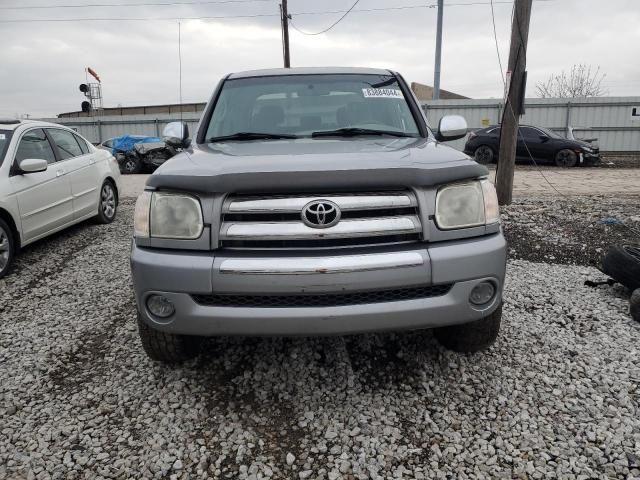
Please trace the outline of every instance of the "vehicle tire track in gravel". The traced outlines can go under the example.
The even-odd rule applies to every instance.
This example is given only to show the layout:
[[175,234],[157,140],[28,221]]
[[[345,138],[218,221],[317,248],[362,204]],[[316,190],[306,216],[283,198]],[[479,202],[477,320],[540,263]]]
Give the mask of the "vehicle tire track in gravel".
[[0,313],[10,314],[12,305],[17,301],[32,294],[38,294],[37,288],[49,278],[57,275],[63,272],[67,263],[73,259],[105,235],[105,230],[115,232],[113,225],[93,225],[90,220],[46,238],[28,246],[20,252],[9,275],[0,281]]

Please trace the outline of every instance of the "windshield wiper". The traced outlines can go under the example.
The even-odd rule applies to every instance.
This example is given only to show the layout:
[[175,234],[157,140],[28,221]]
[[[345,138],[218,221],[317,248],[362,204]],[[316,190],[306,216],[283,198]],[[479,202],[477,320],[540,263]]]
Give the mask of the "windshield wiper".
[[294,139],[299,138],[297,135],[289,134],[265,133],[253,132],[240,132],[229,135],[208,138],[207,142],[210,143],[222,141],[237,140],[241,141],[246,140],[274,139]]
[[416,136],[404,132],[389,130],[382,130],[363,128],[347,127],[349,128],[342,128],[334,130],[322,131],[317,131],[312,133],[312,137],[341,136],[347,137],[351,136],[370,135],[381,136],[385,135],[399,137],[414,137]]

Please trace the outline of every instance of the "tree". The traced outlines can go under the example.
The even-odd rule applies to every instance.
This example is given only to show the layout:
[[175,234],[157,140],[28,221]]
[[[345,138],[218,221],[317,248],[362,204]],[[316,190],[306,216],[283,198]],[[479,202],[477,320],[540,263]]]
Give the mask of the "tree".
[[600,66],[593,72],[592,67],[580,63],[572,67],[569,73],[563,71],[559,74],[553,74],[544,82],[538,82],[536,85],[536,91],[539,97],[544,98],[563,98],[592,97],[605,96],[609,91],[602,87],[602,82],[607,75],[600,72]]

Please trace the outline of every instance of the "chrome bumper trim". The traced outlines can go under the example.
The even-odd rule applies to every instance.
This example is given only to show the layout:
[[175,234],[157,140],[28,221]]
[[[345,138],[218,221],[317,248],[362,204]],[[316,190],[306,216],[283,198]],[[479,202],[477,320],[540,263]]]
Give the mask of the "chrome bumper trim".
[[425,264],[423,256],[418,250],[408,252],[399,252],[376,254],[322,257],[274,258],[239,258],[223,260],[220,266],[220,273],[227,274],[253,274],[276,275],[345,273],[418,266]]

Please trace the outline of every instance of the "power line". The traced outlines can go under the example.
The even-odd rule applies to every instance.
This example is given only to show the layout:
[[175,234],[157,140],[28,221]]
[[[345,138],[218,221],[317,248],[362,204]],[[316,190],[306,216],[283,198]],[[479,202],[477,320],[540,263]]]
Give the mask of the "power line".
[[503,84],[505,84],[504,71],[502,65],[501,57],[498,43],[496,27],[494,9],[494,0],[490,0],[493,29],[496,50],[498,62],[500,70],[500,74],[502,79]]
[[188,6],[193,5],[226,4],[232,4],[237,3],[239,4],[261,2],[271,2],[274,0],[205,0],[201,1],[169,2],[154,2],[132,3],[124,3],[104,4],[100,3],[90,4],[74,4],[52,5],[18,6],[1,6],[0,10],[23,10],[46,9],[71,8],[95,8],[122,7],[151,6],[179,6],[184,5]]
[[306,32],[296,27],[293,23],[291,20],[292,27],[300,33],[306,35],[314,36],[322,34],[327,32],[333,28],[343,20],[356,6],[360,0],[356,0],[350,8],[336,21],[328,27],[320,31],[316,32]]
[[[189,20],[208,20],[231,19],[261,18],[268,17],[280,17],[280,14],[247,14],[243,15],[228,15],[206,16],[176,17],[108,17],[68,18],[50,19],[52,18],[35,19],[31,18],[27,19],[20,19],[0,20],[0,23],[21,23],[52,22],[69,22],[84,21],[88,22],[99,21],[166,21]],[[394,7],[384,7],[364,9],[354,9],[349,12],[353,13],[363,13],[387,11],[397,11],[410,9],[429,8],[436,8],[438,4],[423,4],[421,5],[410,5]],[[303,16],[326,15],[331,14],[346,13],[349,11],[341,10],[332,10],[330,11],[300,12],[291,15]],[[483,2],[459,3],[446,4],[447,7],[464,6],[489,5],[489,2]],[[512,1],[504,1],[498,0],[493,3],[499,4],[512,4]],[[557,0],[533,0],[536,2],[552,2]],[[263,1],[267,2],[269,0],[250,0],[252,1]],[[249,0],[241,0],[244,2],[248,2]],[[240,0],[233,0],[239,3]]]
[[204,16],[182,17],[128,17],[109,17],[87,18],[72,18],[50,19],[26,19],[4,20],[0,20],[0,23],[10,23],[61,22],[72,22],[115,21],[157,21],[196,20],[238,19],[246,18],[279,17],[279,14],[253,14],[251,15],[236,15]]

